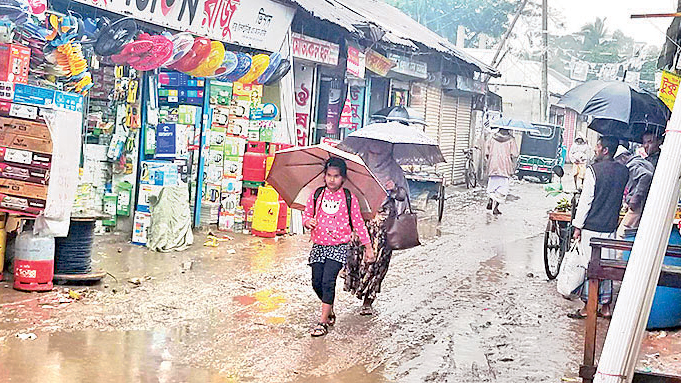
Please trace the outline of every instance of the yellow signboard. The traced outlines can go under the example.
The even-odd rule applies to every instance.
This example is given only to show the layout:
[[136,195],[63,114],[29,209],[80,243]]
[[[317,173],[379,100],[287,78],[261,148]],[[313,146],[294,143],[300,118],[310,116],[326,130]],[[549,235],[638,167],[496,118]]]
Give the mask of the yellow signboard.
[[368,49],[366,53],[365,64],[367,69],[381,76],[385,77],[392,68],[396,66],[396,63],[377,52],[370,49]]
[[681,77],[669,72],[663,71],[662,74],[659,92],[658,93],[658,97],[672,110],[676,99],[681,81]]

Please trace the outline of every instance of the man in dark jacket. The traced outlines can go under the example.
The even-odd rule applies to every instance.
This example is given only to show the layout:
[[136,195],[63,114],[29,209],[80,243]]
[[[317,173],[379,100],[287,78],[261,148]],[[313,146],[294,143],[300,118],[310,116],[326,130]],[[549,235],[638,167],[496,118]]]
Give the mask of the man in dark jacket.
[[[619,213],[622,206],[624,190],[629,178],[629,172],[626,166],[614,161],[613,157],[616,152],[619,142],[615,137],[599,137],[595,150],[595,163],[587,168],[582,193],[580,197],[573,223],[575,239],[580,240],[580,250],[584,257],[590,257],[591,251],[590,242],[591,238],[615,238],[618,224]],[[611,317],[611,311],[610,305],[612,298],[612,281],[606,280],[599,283],[599,302],[602,306],[601,313],[604,317]],[[573,318],[583,318],[586,314],[586,305],[582,309],[567,315]],[[588,295],[586,279],[581,288],[581,298],[586,303]],[[615,259],[616,251],[605,250],[601,255],[608,259]]]
[[615,156],[615,160],[625,165],[629,171],[629,180],[625,188],[625,193],[624,202],[626,206],[626,213],[617,231],[617,237],[621,239],[625,238],[627,234],[634,232],[639,226],[640,220],[655,169],[651,162],[638,156],[634,156],[630,151],[620,146]]

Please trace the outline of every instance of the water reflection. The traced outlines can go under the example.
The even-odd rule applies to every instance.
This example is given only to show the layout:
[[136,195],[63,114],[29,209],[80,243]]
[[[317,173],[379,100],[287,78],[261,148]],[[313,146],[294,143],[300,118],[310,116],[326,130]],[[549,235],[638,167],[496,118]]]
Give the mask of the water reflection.
[[[22,341],[16,338],[8,339],[0,350],[0,381],[85,382],[217,382],[229,382],[236,381],[218,373],[177,364],[173,361],[169,349],[172,344],[180,341],[181,334],[176,331],[158,330],[154,331],[102,332],[98,331],[63,332],[51,334],[37,333],[38,339],[31,341]],[[40,356],[40,360],[36,361],[36,356]]]

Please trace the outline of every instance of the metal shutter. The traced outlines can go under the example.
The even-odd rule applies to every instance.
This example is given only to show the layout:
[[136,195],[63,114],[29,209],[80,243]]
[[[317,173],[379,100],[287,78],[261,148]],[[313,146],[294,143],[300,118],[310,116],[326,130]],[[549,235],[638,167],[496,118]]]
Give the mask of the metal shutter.
[[444,176],[448,183],[454,181],[455,157],[455,143],[457,136],[457,128],[458,102],[457,97],[452,96],[447,94],[443,94],[440,115],[440,124],[439,145],[446,162],[442,164],[437,165],[437,171]]
[[454,148],[453,184],[460,184],[466,182],[464,177],[466,157],[463,151],[470,148],[471,135],[472,103],[472,97],[461,96],[456,98],[457,103],[456,134],[456,140]]
[[[424,132],[429,136],[433,138],[439,143],[439,139],[441,131],[440,123],[441,115],[442,92],[441,89],[432,85],[427,85],[425,88],[426,97],[425,98],[425,118],[427,125]],[[438,168],[431,166],[424,166],[421,170],[429,172],[435,172],[440,170]],[[450,180],[446,178],[445,181],[447,182]]]

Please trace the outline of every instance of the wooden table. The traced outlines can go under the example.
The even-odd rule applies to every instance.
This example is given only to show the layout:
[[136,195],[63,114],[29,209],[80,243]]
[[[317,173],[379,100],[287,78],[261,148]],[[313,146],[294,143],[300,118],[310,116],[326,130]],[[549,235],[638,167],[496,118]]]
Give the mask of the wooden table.
[[[606,280],[622,281],[627,265],[627,261],[621,260],[601,259],[601,249],[611,249],[625,251],[632,251],[633,241],[592,238],[590,243],[592,250],[591,258],[587,272],[588,288],[587,315],[585,329],[584,361],[580,368],[579,374],[584,383],[592,383],[597,369],[595,362],[597,329],[597,317],[599,281]],[[663,265],[658,285],[676,288],[681,288],[681,267]],[[681,383],[681,376],[677,376],[639,372],[634,373],[633,383]],[[669,245],[665,256],[677,257],[681,258],[681,246]]]

